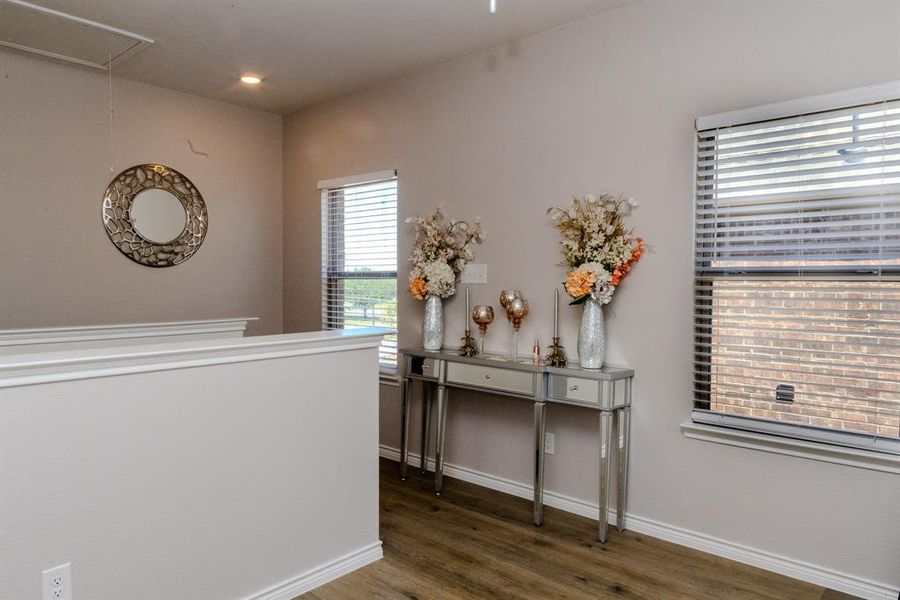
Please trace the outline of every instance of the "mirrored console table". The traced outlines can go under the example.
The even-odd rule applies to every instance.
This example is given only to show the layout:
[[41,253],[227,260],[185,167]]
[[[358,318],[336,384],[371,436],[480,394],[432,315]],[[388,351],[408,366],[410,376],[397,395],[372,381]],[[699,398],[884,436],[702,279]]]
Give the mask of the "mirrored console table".
[[429,444],[432,407],[436,410],[435,452],[435,493],[439,495],[443,487],[443,471],[447,408],[450,388],[456,388],[518,398],[532,403],[534,423],[533,448],[534,474],[534,525],[541,525],[543,520],[544,443],[547,405],[564,404],[597,411],[599,418],[599,540],[605,542],[608,536],[608,516],[611,480],[610,464],[612,449],[616,449],[617,471],[617,529],[625,530],[625,516],[630,425],[631,388],[634,371],[627,368],[606,366],[598,370],[583,369],[577,366],[559,368],[533,364],[529,358],[512,361],[502,356],[483,355],[470,358],[446,351],[430,352],[420,348],[401,348],[401,424],[400,473],[402,478],[406,478],[408,467],[409,420],[414,379],[421,381],[423,389],[421,435],[421,471],[425,472]]

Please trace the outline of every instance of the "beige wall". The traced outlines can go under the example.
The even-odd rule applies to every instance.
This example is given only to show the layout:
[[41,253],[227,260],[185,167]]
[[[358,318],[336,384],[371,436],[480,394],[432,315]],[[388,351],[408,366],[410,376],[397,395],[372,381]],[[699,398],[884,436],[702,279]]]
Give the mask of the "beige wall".
[[[318,329],[320,316],[318,180],[390,168],[399,169],[400,217],[426,212],[441,202],[456,217],[482,216],[489,236],[477,259],[488,264],[489,285],[472,287],[473,302],[494,302],[501,287],[519,287],[533,306],[521,338],[550,340],[553,289],[562,279],[554,231],[544,216],[545,209],[574,195],[603,189],[633,196],[643,204],[632,221],[653,247],[619,291],[608,313],[609,362],[636,367],[633,453],[630,512],[677,527],[894,586],[900,586],[900,478],[888,474],[685,439],[678,426],[690,412],[691,253],[693,120],[697,116],[898,79],[900,2],[652,2],[648,1],[461,59],[299,113],[285,120],[285,326],[290,331]],[[449,410],[447,461],[525,483],[530,482],[531,411],[519,402],[455,392]],[[595,419],[574,409],[552,408],[547,429],[556,434],[556,454],[547,460],[547,489],[596,502]],[[418,344],[422,306],[403,294],[400,301],[400,344]],[[382,387],[381,443],[398,446],[396,388]],[[447,344],[455,344],[464,324],[459,296],[448,303]],[[574,350],[578,310],[563,310],[562,341]],[[503,349],[507,339],[506,323],[496,322],[488,335],[488,349]],[[401,262],[411,239],[405,230],[400,237]]]
[[[108,114],[108,80],[96,72],[5,52],[0,52],[0,316],[0,328],[163,321],[252,316],[261,317],[248,333],[274,333],[282,330],[282,228],[282,118],[278,116],[123,80],[114,80],[113,174],[110,170]],[[110,243],[101,224],[100,205],[107,184],[119,170],[144,162],[160,162],[178,169],[196,184],[206,200],[210,222],[209,234],[200,250],[185,263],[172,268],[152,269],[130,261]],[[207,156],[192,153],[187,140]]]

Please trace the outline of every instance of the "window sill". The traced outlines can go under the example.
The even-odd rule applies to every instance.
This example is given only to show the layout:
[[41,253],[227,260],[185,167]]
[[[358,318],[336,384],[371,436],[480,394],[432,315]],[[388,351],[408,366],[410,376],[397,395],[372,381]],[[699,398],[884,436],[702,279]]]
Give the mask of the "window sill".
[[687,438],[815,460],[895,474],[900,474],[900,455],[870,451],[817,442],[796,439],[769,434],[746,431],[732,428],[696,423],[690,420],[681,423],[682,432]]
[[395,373],[380,373],[380,379],[379,383],[382,385],[387,385],[395,387],[399,387],[399,376]]

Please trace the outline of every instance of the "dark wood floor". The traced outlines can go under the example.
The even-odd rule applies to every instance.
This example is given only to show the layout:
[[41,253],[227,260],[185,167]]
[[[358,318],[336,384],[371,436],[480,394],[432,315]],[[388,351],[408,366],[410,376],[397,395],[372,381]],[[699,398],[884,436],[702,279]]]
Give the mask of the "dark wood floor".
[[539,528],[531,525],[531,502],[453,479],[445,479],[445,493],[436,498],[431,491],[431,477],[420,477],[415,468],[406,482],[399,481],[396,463],[381,459],[381,535],[384,545],[384,558],[300,597],[309,600],[389,598],[430,599],[454,598],[561,599],[565,598],[744,599],[837,600],[850,596],[629,531],[622,533],[613,530],[606,545],[596,541],[596,522],[548,507],[545,511],[545,524]]

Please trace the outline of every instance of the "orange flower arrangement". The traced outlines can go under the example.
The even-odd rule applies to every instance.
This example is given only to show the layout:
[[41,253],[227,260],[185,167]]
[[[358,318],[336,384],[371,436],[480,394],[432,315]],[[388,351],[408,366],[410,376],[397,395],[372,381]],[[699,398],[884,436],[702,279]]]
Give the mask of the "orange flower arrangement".
[[[613,287],[617,286],[628,274],[632,266],[638,262],[642,256],[645,244],[642,238],[639,237],[635,239],[637,246],[632,252],[628,260],[624,263],[615,267],[612,276],[610,283]],[[566,285],[568,292],[568,282]]]
[[425,279],[420,276],[415,276],[410,278],[409,289],[411,295],[418,300],[423,300],[427,291],[427,287]]
[[644,240],[634,235],[633,230],[625,225],[625,220],[638,205],[633,199],[605,194],[598,196],[590,194],[583,197],[575,197],[567,206],[550,208],[547,212],[562,236],[561,247],[565,260],[563,264],[569,268],[564,285],[567,293],[573,298],[571,304],[581,304],[589,299],[605,304],[610,302],[616,288],[640,259],[645,249]]
[[575,298],[590,294],[597,279],[596,274],[590,271],[573,270],[568,273],[566,278],[565,287],[568,294]]

